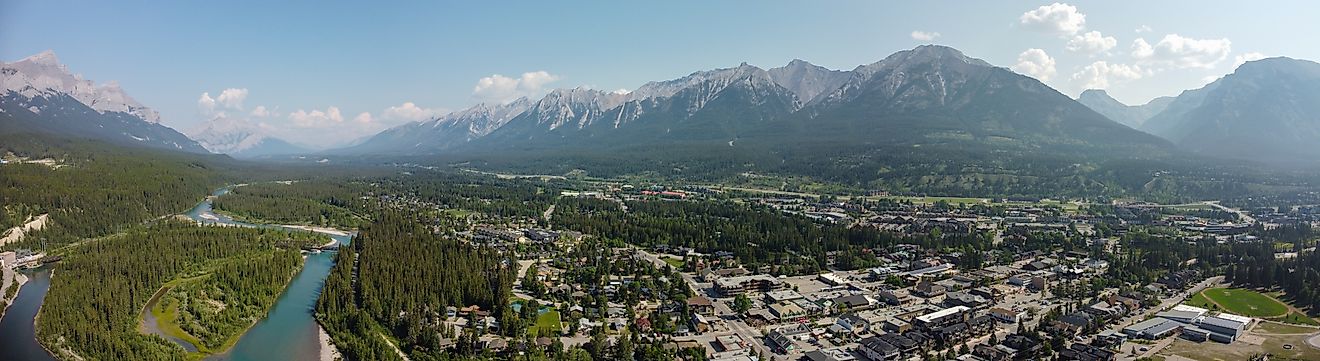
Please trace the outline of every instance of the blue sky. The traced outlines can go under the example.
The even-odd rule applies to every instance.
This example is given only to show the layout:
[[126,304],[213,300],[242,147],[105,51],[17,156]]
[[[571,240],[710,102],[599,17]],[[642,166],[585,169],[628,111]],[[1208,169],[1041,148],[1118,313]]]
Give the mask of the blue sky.
[[1249,3],[1220,1],[1100,2],[985,2],[773,1],[557,2],[427,2],[405,3],[300,1],[155,2],[16,1],[0,0],[0,60],[13,61],[50,48],[75,72],[98,82],[117,81],[137,100],[160,111],[166,124],[187,132],[220,113],[264,125],[275,134],[301,143],[328,146],[435,113],[560,87],[588,86],[604,90],[633,89],[647,81],[680,77],[694,71],[749,63],[769,69],[797,58],[835,69],[849,69],[926,42],[953,46],[974,57],[1044,79],[1046,83],[1071,96],[1088,87],[1105,87],[1119,100],[1133,104],[1196,87],[1231,71],[1236,60],[1278,55],[1318,60],[1320,2]]

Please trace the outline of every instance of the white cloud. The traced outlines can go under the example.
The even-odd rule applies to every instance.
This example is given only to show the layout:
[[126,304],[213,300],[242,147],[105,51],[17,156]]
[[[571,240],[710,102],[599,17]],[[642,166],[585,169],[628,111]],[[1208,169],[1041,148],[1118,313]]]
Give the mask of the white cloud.
[[344,119],[339,109],[334,106],[330,106],[324,111],[314,109],[309,112],[301,109],[289,114],[288,118],[292,121],[294,126],[302,128],[318,128],[338,125],[343,123]]
[[1233,70],[1239,67],[1247,62],[1251,61],[1260,60],[1266,58],[1264,54],[1257,52],[1249,52],[1234,56]]
[[1043,82],[1049,80],[1056,72],[1054,58],[1050,57],[1043,49],[1033,48],[1020,53],[1017,63],[1010,68],[1016,72],[1031,76],[1038,79]]
[[222,117],[226,116],[224,110],[229,109],[242,110],[242,104],[248,94],[247,88],[229,88],[222,91],[219,96],[213,97],[209,95],[209,92],[203,92],[198,100],[198,108],[201,114],[209,118],[218,116]]
[[245,88],[229,88],[222,91],[220,95],[216,99],[217,103],[227,108],[242,110],[242,104],[248,94],[248,90]]
[[1024,28],[1064,36],[1073,35],[1085,28],[1085,15],[1079,12],[1075,6],[1061,3],[1052,3],[1024,13],[1019,17],[1019,22]]
[[205,115],[210,115],[214,113],[216,106],[216,100],[210,96],[208,92],[203,92],[200,97],[198,101],[198,106],[199,110]]
[[1105,61],[1097,61],[1088,65],[1078,72],[1072,75],[1072,81],[1082,89],[1105,89],[1114,84],[1139,79],[1143,77],[1143,73],[1140,67],[1134,65],[1118,64],[1111,64]]
[[1152,28],[1149,26],[1144,24],[1139,26],[1133,31],[1136,33],[1144,33],[1152,31]]
[[369,112],[363,112],[354,117],[354,121],[360,124],[368,124],[373,123],[374,119]]
[[622,95],[627,94],[631,92],[630,90],[622,88],[612,91],[611,94]]
[[938,32],[930,32],[917,30],[913,30],[910,35],[912,39],[922,41],[932,41],[940,37],[942,35]]
[[399,120],[416,121],[427,119],[446,113],[445,109],[438,109],[422,108],[411,102],[406,102],[398,106],[392,106],[385,109],[382,113],[382,118]]
[[275,115],[272,111],[268,110],[265,106],[258,106],[253,109],[250,115],[254,117],[266,117],[270,116]]
[[1075,36],[1067,42],[1066,47],[1069,51],[1084,53],[1093,56],[1104,54],[1117,45],[1117,39],[1111,36],[1104,36],[1100,31],[1091,31],[1084,34]]
[[545,71],[526,72],[517,78],[512,78],[497,74],[479,79],[473,90],[474,97],[487,101],[507,102],[523,96],[533,96],[542,93],[546,84],[556,81],[560,78]]
[[1212,68],[1227,57],[1231,50],[1231,42],[1228,38],[1214,39],[1196,39],[1184,37],[1177,34],[1167,34],[1160,41],[1153,45],[1140,38],[1133,41],[1131,55],[1140,64],[1162,67],[1183,68],[1200,68],[1207,69]]

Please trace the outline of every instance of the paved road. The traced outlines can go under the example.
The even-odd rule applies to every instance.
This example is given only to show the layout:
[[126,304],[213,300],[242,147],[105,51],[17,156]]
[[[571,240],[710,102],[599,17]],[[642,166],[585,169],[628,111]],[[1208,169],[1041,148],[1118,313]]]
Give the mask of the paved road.
[[1250,216],[1247,212],[1225,206],[1221,205],[1218,201],[1208,201],[1203,203],[1219,210],[1233,213],[1237,214],[1240,218],[1248,224],[1255,224],[1257,220]]

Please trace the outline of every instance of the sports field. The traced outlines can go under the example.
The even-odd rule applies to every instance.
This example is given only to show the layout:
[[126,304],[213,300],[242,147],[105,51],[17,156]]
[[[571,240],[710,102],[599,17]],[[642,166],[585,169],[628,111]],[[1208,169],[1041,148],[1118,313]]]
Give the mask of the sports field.
[[[1245,316],[1264,318],[1269,318],[1285,316],[1290,312],[1288,306],[1268,296],[1252,290],[1236,288],[1209,288],[1200,293],[1207,300],[1218,306],[1222,311]],[[1194,297],[1191,303],[1197,303],[1198,299]]]

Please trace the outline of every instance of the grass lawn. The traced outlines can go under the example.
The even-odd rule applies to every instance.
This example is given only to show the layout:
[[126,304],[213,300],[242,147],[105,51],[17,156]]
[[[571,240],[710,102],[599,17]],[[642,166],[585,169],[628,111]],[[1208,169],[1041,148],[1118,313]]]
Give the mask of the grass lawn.
[[1184,304],[1197,307],[1208,309],[1212,309],[1216,308],[1214,304],[1201,293],[1199,292],[1192,296],[1189,300],[1185,301]]
[[556,309],[551,309],[537,316],[535,325],[528,328],[528,332],[534,335],[555,335],[562,331],[563,327],[560,318],[560,314]]
[[177,323],[179,302],[171,296],[164,296],[149,310],[157,322],[157,326],[161,332],[189,343],[198,348],[198,353],[190,353],[188,357],[198,356],[197,359],[202,355],[211,354],[210,350],[203,344],[201,340],[183,330]]
[[1287,305],[1267,296],[1255,291],[1236,288],[1209,288],[1200,294],[1222,307],[1224,311],[1245,316],[1267,318],[1286,316],[1289,312]]
[[681,270],[684,264],[684,260],[667,257],[662,258],[662,260],[673,268]]
[[1251,331],[1256,333],[1279,334],[1308,334],[1316,332],[1320,330],[1314,327],[1309,327],[1276,323],[1272,322],[1261,322]]
[[1270,318],[1270,320],[1294,324],[1317,326],[1320,326],[1320,323],[1304,314],[1294,311],[1284,317]]

